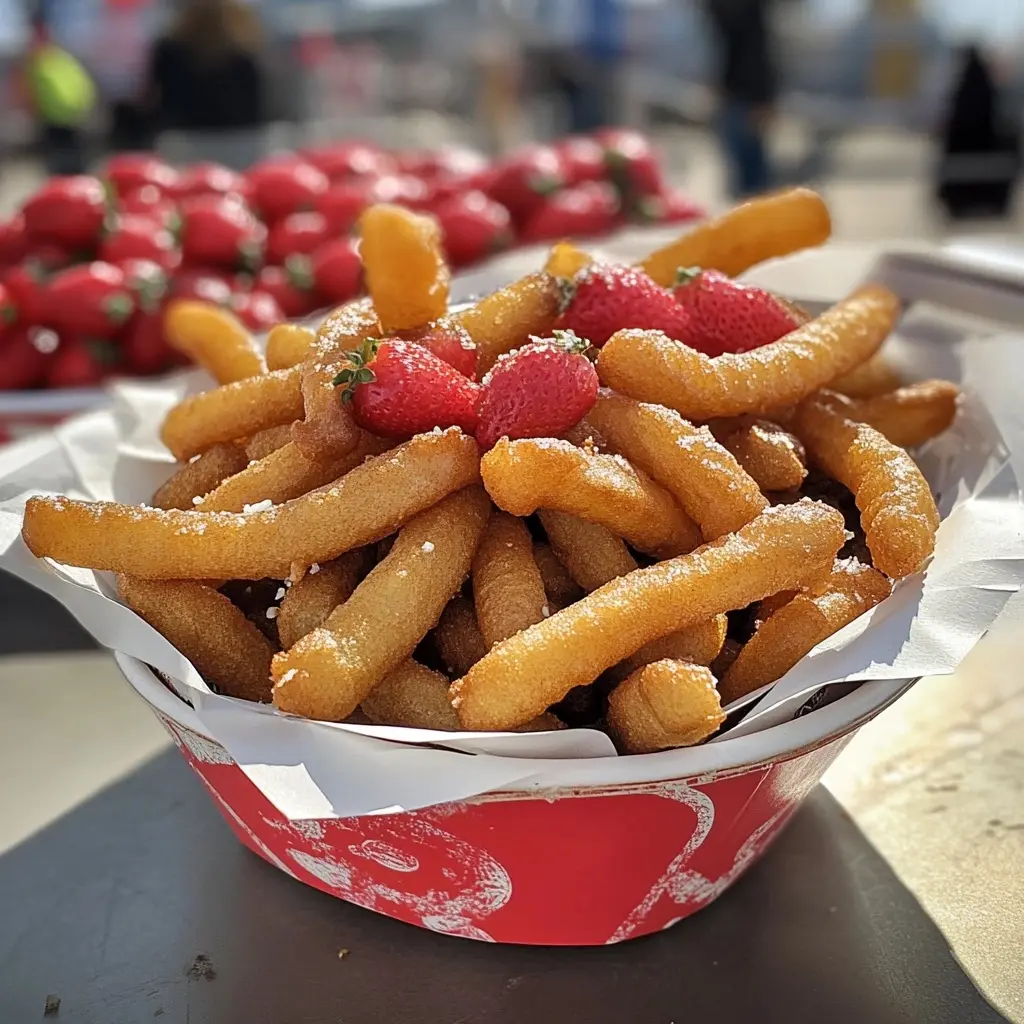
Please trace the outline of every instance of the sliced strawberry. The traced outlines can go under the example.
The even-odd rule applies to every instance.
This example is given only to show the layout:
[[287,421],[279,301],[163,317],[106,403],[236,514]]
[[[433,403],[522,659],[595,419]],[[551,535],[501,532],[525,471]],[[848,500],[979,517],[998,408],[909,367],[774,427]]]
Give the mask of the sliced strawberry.
[[556,331],[553,338],[536,340],[501,358],[484,378],[476,438],[483,449],[490,449],[503,435],[513,439],[533,437],[558,437],[576,425],[595,403],[599,385],[597,372],[585,353],[590,346],[571,332]]
[[773,294],[761,288],[742,284],[718,271],[694,269],[679,271],[679,283],[673,291],[678,304],[688,312],[691,326],[687,343],[711,356],[750,350],[777,341],[800,325],[800,318]]
[[356,422],[370,432],[383,436],[408,437],[434,429],[457,426],[469,434],[476,429],[480,388],[419,343],[397,339],[381,341],[367,341],[359,350],[349,353],[350,365],[337,376],[335,384],[344,388],[341,394],[342,401],[351,402]]
[[593,263],[581,270],[567,289],[565,307],[558,324],[560,328],[573,331],[596,347],[602,346],[617,331],[629,328],[661,331],[673,339],[688,342],[690,333],[689,314],[675,299],[671,293],[660,287],[640,270],[623,265]]

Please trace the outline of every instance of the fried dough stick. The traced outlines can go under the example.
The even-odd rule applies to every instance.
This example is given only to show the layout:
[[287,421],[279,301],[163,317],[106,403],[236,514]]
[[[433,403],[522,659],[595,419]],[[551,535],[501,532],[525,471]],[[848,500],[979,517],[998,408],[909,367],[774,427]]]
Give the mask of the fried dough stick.
[[164,335],[169,344],[201,366],[221,385],[267,373],[267,365],[252,335],[232,313],[214,304],[197,300],[179,299],[168,304],[163,316]]
[[850,418],[866,423],[881,433],[892,443],[904,448],[916,447],[946,430],[955,419],[960,391],[955,384],[942,380],[929,380],[915,383],[885,394],[853,401],[849,411]]
[[712,420],[708,425],[716,438],[736,459],[757,484],[763,492],[775,492],[797,490],[807,476],[806,454],[798,439],[777,424],[767,420],[744,416],[735,418]]
[[303,637],[323,624],[335,608],[351,596],[363,575],[373,563],[368,549],[364,548],[345,553],[334,560],[318,567],[317,572],[308,572],[300,579],[287,588],[278,610],[277,625],[282,648],[288,650]]
[[192,509],[196,503],[193,499],[202,497],[214,489],[225,479],[244,469],[248,463],[247,455],[237,444],[228,443],[214,446],[193,461],[186,463],[155,491],[151,504],[158,509]]

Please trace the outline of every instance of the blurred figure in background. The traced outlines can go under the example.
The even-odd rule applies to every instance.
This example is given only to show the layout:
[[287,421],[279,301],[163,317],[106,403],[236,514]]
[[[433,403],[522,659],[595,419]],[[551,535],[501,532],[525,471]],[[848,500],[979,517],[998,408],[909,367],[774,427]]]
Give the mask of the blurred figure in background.
[[771,186],[772,180],[766,136],[778,90],[775,56],[770,21],[770,0],[705,0],[705,9],[717,43],[718,68],[715,81],[718,97],[717,129],[729,169],[729,190],[734,199],[766,191]]
[[92,80],[80,62],[65,49],[52,41],[47,23],[42,17],[36,17],[32,24],[32,36],[26,54],[24,68],[24,86],[28,102],[37,123],[44,163],[48,174],[72,175],[85,172],[87,160],[84,129],[95,108],[96,91]]
[[1006,216],[1020,167],[1019,136],[1004,120],[999,91],[985,58],[977,46],[966,46],[963,50],[939,139],[941,153],[938,165],[937,198],[950,216],[956,218],[975,216]]
[[215,161],[241,171],[264,156],[267,117],[266,76],[261,62],[262,30],[255,12],[235,0],[188,0],[169,32],[155,43],[150,60],[150,105],[160,129],[174,133],[164,139],[172,162]]

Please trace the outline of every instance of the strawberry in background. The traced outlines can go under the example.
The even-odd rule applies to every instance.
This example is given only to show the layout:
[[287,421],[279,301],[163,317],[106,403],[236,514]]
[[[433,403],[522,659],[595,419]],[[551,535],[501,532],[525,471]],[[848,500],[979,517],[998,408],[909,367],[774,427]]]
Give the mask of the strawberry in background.
[[608,183],[591,181],[556,193],[538,206],[521,230],[520,241],[532,243],[570,238],[598,237],[608,234],[617,226],[620,212],[620,202],[616,190]]
[[232,196],[205,195],[187,200],[181,204],[181,220],[180,241],[183,263],[193,266],[252,270],[262,261],[267,229],[240,200]]
[[283,265],[291,254],[310,254],[320,247],[329,238],[330,234],[327,222],[322,214],[314,212],[293,213],[269,228],[264,258],[268,264]]
[[26,237],[24,218],[20,213],[8,220],[0,223],[0,269],[5,269],[18,263],[28,254],[28,241]]
[[619,128],[601,129],[595,137],[604,148],[606,166],[611,179],[620,190],[625,205],[632,211],[644,198],[663,195],[665,185],[659,160],[649,140],[642,134],[631,129]]
[[450,198],[438,205],[434,213],[442,228],[445,249],[449,262],[456,268],[473,264],[507,249],[515,238],[508,210],[480,191],[471,191]]
[[148,312],[140,309],[128,324],[121,338],[125,372],[133,375],[148,376],[163,372],[182,360],[180,355],[168,345],[164,335],[162,309]]
[[266,224],[271,225],[293,213],[314,210],[317,198],[329,189],[329,180],[323,172],[311,164],[295,156],[271,158],[258,164],[247,172],[246,179],[249,191],[249,201],[253,209]]
[[222,306],[228,305],[232,294],[238,286],[238,275],[222,271],[198,268],[186,269],[177,271],[168,283],[167,298],[197,299]]
[[116,205],[118,215],[143,216],[157,222],[168,229],[177,224],[177,203],[153,185],[146,185],[119,198]]
[[307,316],[317,308],[318,302],[316,292],[311,288],[301,287],[283,266],[265,266],[256,276],[253,290],[271,295],[287,318],[301,318]]
[[517,224],[524,223],[545,197],[564,187],[564,176],[561,161],[556,151],[550,146],[535,144],[523,147],[495,165],[488,192],[491,198],[506,207]]
[[73,336],[69,341],[62,338],[56,352],[46,368],[45,383],[49,388],[96,388],[120,369],[123,364],[122,354],[119,348],[108,341]]
[[163,192],[173,193],[178,182],[179,176],[178,172],[164,161],[151,154],[122,153],[110,158],[103,172],[103,178],[111,187],[116,196],[123,196],[136,191],[148,185],[153,186]]
[[45,242],[57,244],[70,251],[91,250],[99,238],[107,212],[107,197],[102,184],[96,177],[84,176],[52,177],[24,204],[21,211],[27,238],[31,247]]
[[372,179],[395,172],[396,164],[392,157],[375,146],[361,141],[348,141],[307,148],[300,152],[301,156],[320,171],[333,183],[363,178]]
[[182,200],[193,196],[232,193],[245,198],[248,187],[244,178],[234,171],[220,164],[209,162],[201,162],[193,165],[182,171],[170,192],[176,200]]
[[315,304],[334,305],[348,301],[358,295],[362,286],[362,265],[355,240],[348,238],[338,238],[323,245],[309,256],[298,254],[289,257],[286,263],[287,274],[291,284],[301,292],[311,297],[306,300]]
[[99,245],[97,255],[100,260],[115,264],[121,261],[131,259],[149,260],[169,271],[174,269],[181,262],[181,255],[172,233],[158,221],[146,215],[117,215]]
[[588,182],[601,182],[607,180],[608,174],[605,157],[605,150],[596,139],[585,136],[570,136],[556,143],[555,148],[561,160],[565,184],[570,187]]
[[365,181],[350,181],[333,184],[314,201],[315,212],[319,213],[325,220],[329,234],[333,236],[349,233],[354,227],[361,213],[369,203],[372,183]]
[[55,275],[46,286],[44,297],[48,307],[47,314],[50,322],[63,336],[109,339],[118,334],[135,312],[136,304],[123,270],[109,263],[95,261],[69,268]]
[[691,268],[680,272],[674,294],[679,305],[687,311],[691,324],[687,344],[711,356],[716,356],[729,352],[742,352],[775,342],[799,326],[802,321],[799,312],[767,290],[739,282],[718,271]]
[[286,316],[275,298],[269,293],[257,290],[246,292],[236,292],[232,294],[229,306],[241,322],[252,331],[258,333],[267,331],[285,320]]
[[47,366],[58,345],[58,337],[51,329],[19,324],[5,327],[0,332],[0,391],[19,390],[37,386],[43,382]]

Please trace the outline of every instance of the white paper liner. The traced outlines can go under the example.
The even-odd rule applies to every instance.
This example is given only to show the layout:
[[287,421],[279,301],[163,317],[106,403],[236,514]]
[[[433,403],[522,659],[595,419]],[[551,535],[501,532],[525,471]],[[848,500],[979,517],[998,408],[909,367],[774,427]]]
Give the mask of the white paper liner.
[[[605,734],[585,728],[534,734],[474,734],[310,722],[212,693],[185,658],[168,641],[117,601],[110,574],[58,567],[32,557],[19,537],[24,502],[30,494],[44,492],[143,503],[174,468],[157,435],[164,412],[184,395],[206,386],[201,371],[186,372],[160,382],[127,382],[114,389],[112,408],[69,421],[53,433],[0,451],[0,566],[56,597],[102,645],[161,671],[193,707],[187,716],[224,747],[274,805],[290,818],[347,816],[440,804],[495,790],[600,785],[696,775],[759,760],[792,728],[798,709],[826,683],[863,680],[852,710],[878,708],[915,678],[952,672],[986,630],[1017,627],[1024,618],[1024,600],[1010,600],[1024,582],[1024,515],[1013,465],[1024,456],[1024,428],[1015,389],[1024,368],[1024,338],[1013,334],[971,339],[933,318],[910,317],[886,351],[908,378],[944,377],[962,382],[967,392],[955,426],[916,454],[944,514],[936,554],[927,572],[901,582],[889,599],[821,645],[764,694],[740,724],[701,747],[619,758]],[[828,706],[807,717],[830,721]],[[142,690],[137,670],[127,673]]]

